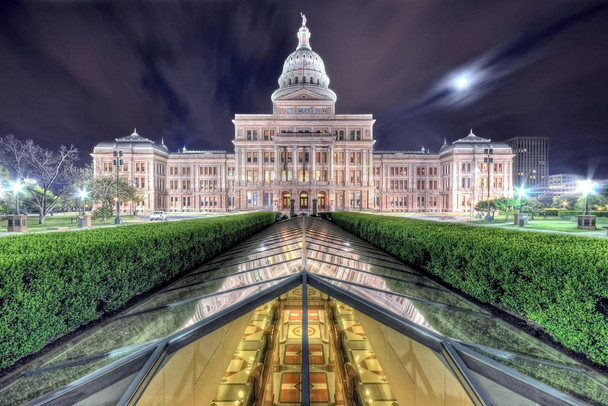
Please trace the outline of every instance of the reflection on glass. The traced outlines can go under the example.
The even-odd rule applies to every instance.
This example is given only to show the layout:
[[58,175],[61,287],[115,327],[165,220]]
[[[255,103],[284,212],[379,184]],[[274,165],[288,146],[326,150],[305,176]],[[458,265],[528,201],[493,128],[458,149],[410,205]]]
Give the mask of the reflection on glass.
[[[237,305],[257,293],[265,290],[283,281],[289,276],[301,270],[301,228],[293,222],[284,222],[276,225],[251,238],[197,269],[174,284],[153,295],[148,299],[126,310],[113,319],[80,335],[57,349],[40,357],[25,367],[20,373],[0,381],[0,403],[7,399],[7,404],[17,404],[17,399],[31,400],[95,371],[146,345],[154,346],[156,342],[184,329],[230,306]],[[291,240],[282,242],[282,237]]]

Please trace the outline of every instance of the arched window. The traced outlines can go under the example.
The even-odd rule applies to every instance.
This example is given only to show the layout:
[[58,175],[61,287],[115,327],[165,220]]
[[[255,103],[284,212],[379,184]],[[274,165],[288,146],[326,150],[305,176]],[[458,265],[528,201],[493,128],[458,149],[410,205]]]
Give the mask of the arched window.
[[312,75],[310,78],[310,84],[313,84],[314,82]]
[[299,82],[298,78],[299,79],[300,78],[296,77],[295,78],[295,84],[298,84]]
[[289,82],[288,82],[290,86],[292,83],[291,78],[289,78]]
[[317,79],[317,83],[315,84],[319,85],[320,83],[320,79]]

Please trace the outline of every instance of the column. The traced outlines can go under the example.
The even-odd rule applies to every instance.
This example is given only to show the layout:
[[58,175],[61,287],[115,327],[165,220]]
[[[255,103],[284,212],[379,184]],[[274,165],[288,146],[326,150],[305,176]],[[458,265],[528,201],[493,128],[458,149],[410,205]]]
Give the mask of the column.
[[344,169],[345,175],[345,182],[348,186],[350,183],[350,176],[349,172],[350,172],[349,166],[350,162],[350,150],[346,149],[344,150],[345,156],[345,165]]
[[299,147],[296,146],[292,147],[292,168],[293,184],[297,184],[298,178],[297,167],[298,169],[298,148]]
[[316,183],[315,173],[316,163],[316,149],[315,145],[312,145],[311,149],[311,153],[310,178],[311,183],[314,184]]
[[330,171],[329,178],[330,182],[334,182],[334,173],[333,175],[334,169],[334,149],[333,145],[329,147],[329,156],[330,161],[329,170]]
[[[264,151],[262,149],[258,149],[258,185],[263,184],[264,181],[263,176],[263,155]],[[258,193],[258,205],[260,202],[259,190]]]
[[274,164],[275,176],[275,180],[279,179],[280,181],[280,151],[277,145],[275,145],[274,148],[275,160]]

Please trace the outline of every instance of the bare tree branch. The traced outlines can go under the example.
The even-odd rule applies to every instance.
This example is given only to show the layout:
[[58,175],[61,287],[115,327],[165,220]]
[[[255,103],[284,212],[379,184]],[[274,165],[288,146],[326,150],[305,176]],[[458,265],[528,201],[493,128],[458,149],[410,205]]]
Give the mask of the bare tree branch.
[[[57,197],[61,197],[67,190],[61,183],[64,177],[78,157],[78,151],[72,144],[68,147],[63,145],[55,152],[42,147],[34,143],[31,139],[23,141],[11,135],[0,137],[0,161],[14,171],[25,185],[28,192],[29,204],[37,209],[39,213],[39,222],[43,225],[46,215],[58,204],[56,200],[50,201],[49,197],[54,192]],[[31,178],[35,183],[26,182]]]

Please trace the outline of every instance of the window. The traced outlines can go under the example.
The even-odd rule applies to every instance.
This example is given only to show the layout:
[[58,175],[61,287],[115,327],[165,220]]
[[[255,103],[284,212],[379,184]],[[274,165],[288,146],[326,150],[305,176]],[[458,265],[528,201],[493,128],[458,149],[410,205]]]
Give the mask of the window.
[[299,182],[306,182],[310,181],[310,179],[309,170],[299,170],[298,173],[298,178]]
[[319,108],[315,108],[315,114],[321,114],[321,109]]
[[275,171],[273,170],[265,170],[264,173],[264,183],[269,183],[275,179]]
[[293,177],[292,176],[292,172],[291,170],[287,171],[283,170],[281,173],[281,181],[292,181]]
[[[288,114],[293,114],[294,111],[293,108],[288,108],[287,111]],[[291,85],[291,81],[290,79],[290,83]]]
[[303,114],[303,108],[298,108],[298,114]]

